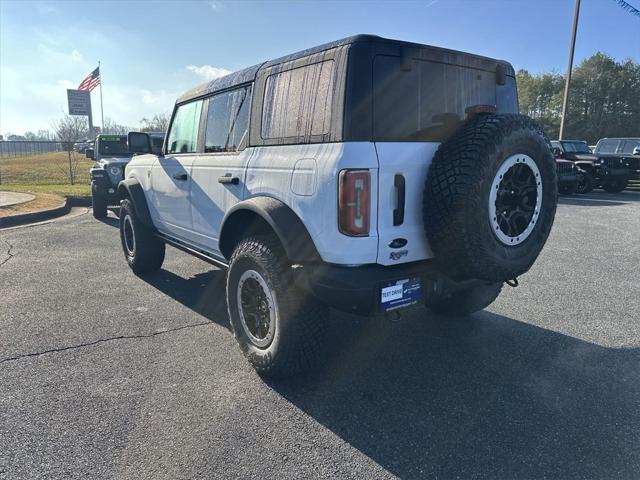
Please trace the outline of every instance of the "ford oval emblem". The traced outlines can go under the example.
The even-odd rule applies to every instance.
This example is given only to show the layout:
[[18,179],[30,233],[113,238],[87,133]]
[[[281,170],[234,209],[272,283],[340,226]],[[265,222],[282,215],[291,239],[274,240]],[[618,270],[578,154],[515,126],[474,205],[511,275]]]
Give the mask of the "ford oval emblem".
[[402,238],[397,238],[393,240],[388,244],[389,247],[394,249],[401,248],[407,245],[408,241],[406,239]]

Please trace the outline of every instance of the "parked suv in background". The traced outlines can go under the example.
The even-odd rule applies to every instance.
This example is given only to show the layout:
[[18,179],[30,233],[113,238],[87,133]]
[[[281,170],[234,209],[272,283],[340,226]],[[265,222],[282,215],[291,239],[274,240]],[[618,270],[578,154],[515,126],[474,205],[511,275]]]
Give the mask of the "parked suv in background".
[[580,172],[579,168],[575,164],[575,163],[568,160],[556,159],[556,167],[558,178],[558,189],[560,194],[569,195],[575,193],[578,187],[579,180],[579,176],[584,174],[584,172]]
[[604,138],[599,140],[595,148],[594,153],[601,159],[606,162],[625,162],[630,170],[629,180],[635,183],[640,182],[640,138]]
[[577,189],[577,193],[587,193],[595,187],[602,188],[609,193],[618,193],[626,188],[630,172],[627,163],[618,157],[604,158],[596,153],[592,153],[586,142],[577,140],[551,141],[553,155],[558,159],[572,160],[581,170]]
[[121,245],[128,264],[138,275],[161,268],[167,243],[227,270],[226,295],[228,312],[235,337],[249,362],[263,375],[284,376],[303,370],[318,362],[327,348],[325,337],[329,306],[365,316],[422,304],[443,315],[464,315],[486,307],[498,296],[505,281],[512,284],[531,267],[542,248],[553,224],[557,198],[557,175],[548,139],[536,122],[518,114],[515,74],[509,63],[469,54],[360,34],[254,66],[194,88],[177,99],[162,154],[153,156],[147,134],[130,133],[129,148],[137,154],[126,167],[125,179],[119,184]]
[[[105,135],[97,135],[94,148],[89,148],[85,150],[86,157],[95,160],[96,164],[90,169],[93,214],[95,218],[102,218],[107,216],[108,206],[119,204],[119,198],[117,193],[118,183],[123,179],[125,166],[131,158],[132,154],[129,149],[126,135]],[[149,134],[153,152],[161,152],[164,134],[159,132]]]

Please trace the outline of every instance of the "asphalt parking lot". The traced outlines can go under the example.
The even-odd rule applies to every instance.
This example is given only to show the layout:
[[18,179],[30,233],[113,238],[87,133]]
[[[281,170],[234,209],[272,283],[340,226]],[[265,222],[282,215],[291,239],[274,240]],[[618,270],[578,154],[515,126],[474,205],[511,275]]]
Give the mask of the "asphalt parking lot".
[[469,318],[445,320],[418,308],[395,323],[379,318],[359,320],[336,313],[331,318],[340,344],[328,363],[312,375],[286,382],[265,382],[246,364],[229,330],[223,293],[224,273],[169,247],[163,271],[145,279],[132,275],[121,255],[115,215],[102,222],[83,212],[46,224],[0,231],[0,478],[104,478],[166,479],[209,478],[558,478],[638,478],[640,463],[640,193],[594,194],[562,198],[552,235],[538,262],[515,289],[509,287],[490,308]]

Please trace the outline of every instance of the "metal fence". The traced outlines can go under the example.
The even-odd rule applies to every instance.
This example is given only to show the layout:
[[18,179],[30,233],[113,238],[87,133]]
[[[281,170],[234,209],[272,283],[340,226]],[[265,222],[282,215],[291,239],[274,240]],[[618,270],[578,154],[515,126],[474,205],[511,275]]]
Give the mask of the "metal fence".
[[0,141],[0,158],[7,158],[25,156],[30,156],[36,154],[65,151],[69,151],[73,149],[73,144],[69,142],[49,141]]
[[45,141],[0,141],[0,185],[62,185],[89,184],[89,170],[94,162],[86,158],[84,153],[74,151],[73,143],[67,142]]

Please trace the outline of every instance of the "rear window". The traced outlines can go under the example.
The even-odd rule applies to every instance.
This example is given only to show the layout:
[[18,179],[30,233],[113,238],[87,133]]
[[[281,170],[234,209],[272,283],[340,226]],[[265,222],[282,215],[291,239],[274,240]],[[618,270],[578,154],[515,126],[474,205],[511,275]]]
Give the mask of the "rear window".
[[602,140],[597,144],[596,151],[598,153],[615,153],[619,142],[618,140]]
[[416,59],[412,59],[410,69],[401,69],[401,57],[377,55],[373,63],[373,81],[374,85],[373,102],[373,117],[374,139],[380,141],[442,141],[455,131],[459,123],[466,118],[465,108],[476,105],[495,105],[500,113],[514,113],[518,111],[516,86],[514,77],[507,76],[505,85],[497,85],[495,73],[466,67]]
[[271,75],[267,78],[262,113],[262,124],[261,135],[263,139],[269,139],[297,137],[305,137],[315,135],[323,135],[329,133],[334,85],[334,60],[328,60]]

